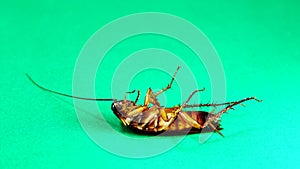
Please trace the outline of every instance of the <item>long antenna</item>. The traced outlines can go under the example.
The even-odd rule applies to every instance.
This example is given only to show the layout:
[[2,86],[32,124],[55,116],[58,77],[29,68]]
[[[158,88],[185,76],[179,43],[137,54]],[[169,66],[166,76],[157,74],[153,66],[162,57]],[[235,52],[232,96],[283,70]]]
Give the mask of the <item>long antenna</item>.
[[42,86],[37,83],[26,73],[27,78],[35,85],[39,88],[43,90],[48,92],[57,94],[59,95],[68,97],[78,99],[84,100],[99,101],[114,101],[117,99],[109,98],[87,98],[75,96],[70,95],[54,91],[46,88]]

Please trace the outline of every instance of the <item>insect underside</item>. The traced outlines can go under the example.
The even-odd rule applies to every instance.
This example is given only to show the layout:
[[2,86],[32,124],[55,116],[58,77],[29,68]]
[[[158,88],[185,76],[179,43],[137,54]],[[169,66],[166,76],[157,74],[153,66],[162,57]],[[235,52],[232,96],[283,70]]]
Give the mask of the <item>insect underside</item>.
[[[124,93],[124,100],[119,100],[111,98],[87,98],[69,95],[54,91],[43,87],[38,84],[27,74],[26,75],[31,82],[41,89],[49,92],[68,97],[85,100],[100,101],[113,101],[111,108],[114,113],[122,122],[125,126],[138,133],[156,135],[156,134],[173,135],[192,133],[209,132],[216,132],[222,136],[220,124],[220,117],[230,109],[234,109],[233,107],[249,100],[255,100],[261,102],[261,100],[259,100],[254,97],[250,97],[234,102],[203,104],[188,104],[191,98],[198,92],[204,91],[206,89],[194,90],[183,104],[175,107],[168,108],[161,106],[156,97],[169,89],[170,89],[177,73],[181,66],[178,66],[170,82],[166,87],[155,93],[149,88],[146,94],[143,105],[138,105],[136,104],[140,96],[140,90],[137,91],[137,96],[134,102],[126,99],[126,95],[134,93],[135,91]],[[219,106],[223,106],[225,107],[215,114],[213,111],[209,112],[203,111],[185,111],[184,108],[203,107],[216,107]]]
[[[162,133],[165,135],[174,135],[190,133],[211,132],[216,132],[222,136],[224,135],[219,131],[222,130],[219,123],[221,116],[230,109],[233,109],[234,106],[246,101],[251,100],[262,101],[253,97],[249,97],[238,101],[215,104],[193,104],[189,105],[188,103],[195,93],[206,90],[204,88],[200,90],[195,90],[182,105],[169,108],[161,106],[156,97],[161,94],[167,90],[171,88],[172,84],[177,73],[180,67],[178,67],[173,76],[169,85],[156,93],[152,92],[151,88],[148,89],[145,97],[143,105],[138,105],[136,104],[140,96],[140,91],[138,90],[137,96],[135,101],[126,100],[126,94],[135,92],[135,90],[131,92],[125,92],[124,96],[124,100],[115,100],[111,107],[114,113],[122,122],[125,126],[136,132],[146,134],[154,134],[154,135]],[[219,106],[226,106],[217,113],[212,112],[198,111],[185,111],[184,108],[200,107],[216,107]]]

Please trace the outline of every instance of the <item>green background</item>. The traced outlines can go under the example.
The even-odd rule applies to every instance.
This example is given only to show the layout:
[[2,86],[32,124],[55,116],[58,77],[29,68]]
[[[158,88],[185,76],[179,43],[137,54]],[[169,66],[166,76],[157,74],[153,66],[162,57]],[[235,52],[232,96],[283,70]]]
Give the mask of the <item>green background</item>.
[[[0,12],[1,62],[0,72],[1,76],[0,87],[0,168],[138,168],[158,168],[175,166],[181,168],[296,168],[299,164],[299,147],[300,137],[298,124],[300,116],[298,105],[300,80],[298,73],[300,60],[300,23],[299,2],[290,0],[272,1],[221,1],[201,2],[185,0],[186,1],[159,1],[145,2],[133,1],[127,2],[119,1],[107,2],[91,1],[87,2],[69,1],[23,1],[6,3],[1,2]],[[149,12],[149,11],[170,13],[188,20],[204,32],[214,45],[221,59],[226,77],[227,91],[227,100],[234,100],[254,95],[265,101],[261,103],[249,102],[245,108],[241,106],[222,117],[225,139],[215,134],[204,144],[198,144],[199,135],[190,135],[174,148],[158,156],[144,159],[133,159],[117,156],[102,149],[89,138],[81,127],[72,104],[72,100],[51,95],[36,88],[25,77],[26,72],[30,73],[38,82],[50,88],[72,94],[72,79],[76,60],[83,46],[92,34],[106,24],[120,17],[139,12]],[[110,97],[110,89],[111,76],[119,62],[118,57],[124,57],[137,49],[153,47],[166,49],[178,54],[194,72],[201,69],[201,62],[192,60],[190,54],[174,42],[164,43],[164,39],[152,35],[126,41],[113,49],[97,76],[97,96]],[[169,82],[169,75],[153,71],[138,75],[137,79],[149,81],[146,85],[139,80],[134,80],[129,88],[140,88],[143,95],[149,85],[157,90]],[[110,112],[110,103],[100,103],[99,106],[107,107],[105,116],[111,123],[119,125],[118,120]],[[170,105],[177,104],[177,85],[167,95]],[[207,101],[210,96],[209,81],[203,72],[204,78],[198,82],[209,89],[202,97]],[[133,134],[127,133],[130,137],[140,137]],[[150,73],[158,73],[154,78]],[[116,126],[117,130],[121,131],[120,126]]]

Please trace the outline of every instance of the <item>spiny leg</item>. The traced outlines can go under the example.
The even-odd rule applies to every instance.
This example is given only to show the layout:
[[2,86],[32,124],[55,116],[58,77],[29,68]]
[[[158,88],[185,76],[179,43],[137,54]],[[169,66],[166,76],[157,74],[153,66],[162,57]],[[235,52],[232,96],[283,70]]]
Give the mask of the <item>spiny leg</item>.
[[159,107],[160,105],[160,104],[154,95],[151,88],[148,88],[145,98],[144,102],[144,106],[145,106],[149,107],[148,106],[150,103]]
[[143,121],[141,127],[143,127],[143,128],[149,124],[150,123],[154,121],[152,120],[158,119],[159,114],[160,112],[158,107],[154,106],[152,106],[152,107],[144,112],[143,112],[145,116],[144,115]]
[[[194,119],[189,115],[188,114],[187,112],[180,112],[179,114],[184,120],[184,121],[194,128],[201,129],[205,128],[204,127],[204,125],[201,125],[198,121]],[[209,124],[212,129],[223,137],[224,137],[222,133],[217,129],[218,128],[213,125],[215,124],[211,124],[211,123]]]
[[[228,104],[232,104],[228,106],[218,113],[210,118],[210,116],[204,124],[203,126],[200,125],[201,128],[205,128],[208,125],[216,132],[222,136],[223,137],[225,136],[211,123],[218,119],[221,115],[227,111],[227,110],[232,109],[233,106],[240,104],[243,102],[250,100],[255,100],[259,102],[263,101],[261,100],[259,100],[254,97],[248,97],[250,98],[246,98],[239,101],[234,102],[230,102],[218,104],[204,104],[202,105],[211,106],[219,106]],[[193,119],[185,118],[188,122],[191,122],[195,123]],[[213,111],[210,113],[213,114]]]
[[214,103],[200,104],[196,104],[186,105],[185,108],[201,107],[215,107],[219,106],[228,105],[235,103],[236,102],[227,102],[223,103]]
[[223,137],[225,136],[211,123],[208,124],[212,127],[212,129]]
[[[196,104],[186,105],[185,108],[201,107],[215,107],[219,106],[228,105],[234,104],[239,101],[234,101],[236,102],[232,102],[218,103],[214,103],[200,104]],[[241,102],[240,104],[244,106]]]
[[[184,103],[184,104],[177,109],[174,113],[174,114],[170,119],[168,122],[166,122],[164,127],[162,128],[166,129],[167,128],[174,122],[178,115],[181,111],[187,104],[193,96],[194,94],[198,92],[203,91],[206,89],[204,88],[200,90],[196,90],[193,92],[192,93]],[[187,116],[185,117],[184,117],[191,125],[196,127],[197,128],[201,127],[201,125],[197,122],[188,116],[187,118]]]
[[155,97],[159,95],[165,91],[171,88],[173,82],[177,73],[180,68],[180,66],[178,66],[172,77],[171,82],[166,86],[168,87],[166,87],[154,94]]
[[124,100],[126,100],[126,96],[127,94],[131,94],[135,92],[137,90],[134,90],[130,92],[124,92]]
[[180,111],[187,106],[187,104],[193,96],[195,94],[198,92],[203,91],[206,89],[204,88],[202,89],[199,90],[199,89],[192,92],[192,93],[189,97],[182,105],[179,109],[180,109]]
[[136,104],[140,96],[140,90],[138,90],[138,93],[136,99],[134,103],[134,106]]
[[169,83],[167,87],[166,87],[154,94],[151,88],[148,89],[146,94],[144,102],[144,106],[148,106],[150,103],[159,107],[160,105],[160,104],[157,99],[156,97],[160,94],[167,90],[171,88],[172,84],[177,73],[180,68],[180,66],[178,66],[174,74],[173,75],[173,76],[170,83]]
[[[204,128],[205,126],[205,124],[203,125],[200,124],[195,120],[188,116],[184,116],[184,117],[187,121],[188,123],[192,124],[193,127],[200,129],[200,128]],[[189,97],[183,105],[179,108],[180,110],[180,111],[187,106],[187,104],[190,100],[194,94],[200,91],[204,91],[206,89],[204,88],[201,90],[195,90]],[[224,137],[223,135],[213,124],[209,123],[209,124],[212,128],[212,129],[223,137]]]
[[[136,90],[134,90],[130,92],[125,92],[124,95],[124,100],[126,100],[126,96],[127,94],[131,94],[135,93]],[[140,90],[138,90],[138,93],[134,103],[134,106],[136,104],[140,96]]]
[[205,122],[204,127],[205,127],[210,124],[214,121],[215,121],[220,118],[222,114],[226,112],[230,109],[232,109],[233,106],[240,104],[243,102],[250,100],[255,100],[259,102],[263,101],[261,100],[260,100],[254,97],[247,97],[249,98],[245,98],[241,100],[234,102],[230,105],[229,105],[225,108],[213,116],[212,117],[208,117],[210,118]]

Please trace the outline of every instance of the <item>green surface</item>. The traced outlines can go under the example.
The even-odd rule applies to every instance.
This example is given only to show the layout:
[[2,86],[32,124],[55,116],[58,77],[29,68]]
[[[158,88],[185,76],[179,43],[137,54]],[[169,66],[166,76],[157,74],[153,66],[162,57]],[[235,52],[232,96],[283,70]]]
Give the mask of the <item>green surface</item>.
[[[298,124],[300,117],[298,105],[299,97],[300,25],[299,1],[222,1],[203,2],[189,1],[179,2],[171,1],[163,3],[159,1],[145,3],[116,1],[109,3],[94,2],[24,1],[7,3],[1,2],[0,13],[1,60],[0,75],[0,104],[0,168],[145,168],[163,168],[173,166],[180,168],[296,168],[299,164],[299,147],[300,137]],[[29,73],[39,82],[50,88],[72,94],[72,77],[77,58],[83,46],[92,34],[106,24],[120,17],[138,12],[148,12],[150,11],[170,13],[188,20],[204,32],[215,46],[224,67],[227,87],[227,101],[254,95],[265,101],[261,103],[249,102],[246,107],[237,107],[237,111],[231,111],[222,118],[224,139],[215,134],[205,144],[198,144],[199,135],[190,135],[174,148],[158,156],[144,159],[130,159],[111,154],[98,146],[86,135],[78,120],[72,104],[72,100],[55,96],[39,90],[26,79],[25,72]],[[118,57],[124,57],[137,49],[153,47],[169,50],[179,55],[194,72],[200,70],[201,63],[193,61],[189,52],[175,42],[163,43],[164,39],[153,36],[141,36],[124,42],[113,49],[97,77],[97,96],[110,97],[110,86],[105,85],[111,82],[111,75],[118,64]],[[169,75],[154,71],[140,74],[133,81],[129,90],[140,87],[143,95],[149,85],[157,90],[169,82]],[[167,94],[168,105],[178,104],[177,86]],[[209,89],[210,85],[206,78],[197,81]],[[106,113],[110,113],[110,103],[98,104],[106,109]],[[105,115],[113,124],[119,124],[114,116]],[[210,99],[209,90],[202,95],[205,101]],[[120,126],[114,126],[121,132]],[[154,78],[150,73],[157,73]],[[133,137],[139,136],[128,134]]]

